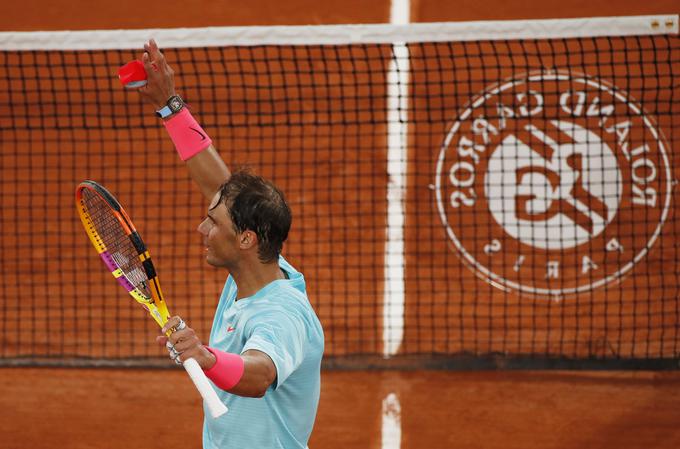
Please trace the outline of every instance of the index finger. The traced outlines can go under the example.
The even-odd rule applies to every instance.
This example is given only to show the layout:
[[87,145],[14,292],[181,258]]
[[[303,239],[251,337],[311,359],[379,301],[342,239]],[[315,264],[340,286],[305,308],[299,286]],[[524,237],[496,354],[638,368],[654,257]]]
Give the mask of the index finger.
[[167,68],[167,62],[165,59],[164,55],[159,48],[155,40],[151,38],[145,46],[145,51],[148,53],[151,65],[155,71],[162,68],[164,69]]
[[156,42],[152,37],[144,46],[145,50],[154,58],[159,57],[163,56],[162,55]]
[[168,320],[163,327],[162,330],[163,333],[166,334],[169,332],[172,333],[179,329],[180,325],[184,323],[182,319],[178,316],[174,316],[168,319]]

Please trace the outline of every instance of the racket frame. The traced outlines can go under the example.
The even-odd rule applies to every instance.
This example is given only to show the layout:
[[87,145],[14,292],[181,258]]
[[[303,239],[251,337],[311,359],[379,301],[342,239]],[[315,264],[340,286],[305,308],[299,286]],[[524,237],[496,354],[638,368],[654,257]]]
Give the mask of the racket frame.
[[[156,271],[152,262],[147,248],[126,212],[112,194],[98,183],[89,180],[81,182],[76,191],[76,204],[81,221],[91,242],[105,264],[119,284],[140,304],[145,308],[161,328],[165,325],[170,316],[167,306],[165,302]],[[95,225],[85,204],[83,192],[86,188],[99,196],[111,209],[113,214],[136,249],[149,283],[150,298],[128,280],[124,273],[117,265],[105,244],[97,232]]]

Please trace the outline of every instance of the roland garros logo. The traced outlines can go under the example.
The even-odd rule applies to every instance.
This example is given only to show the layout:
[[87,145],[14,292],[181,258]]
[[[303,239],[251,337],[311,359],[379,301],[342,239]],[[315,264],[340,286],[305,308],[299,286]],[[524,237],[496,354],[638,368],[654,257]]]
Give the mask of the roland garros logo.
[[544,72],[525,75],[494,86],[475,98],[451,127],[439,154],[435,185],[439,212],[448,235],[466,264],[480,276],[499,288],[555,297],[591,290],[620,279],[645,257],[657,239],[668,213],[671,195],[671,177],[665,140],[653,120],[626,92],[602,81],[585,76],[555,72]]

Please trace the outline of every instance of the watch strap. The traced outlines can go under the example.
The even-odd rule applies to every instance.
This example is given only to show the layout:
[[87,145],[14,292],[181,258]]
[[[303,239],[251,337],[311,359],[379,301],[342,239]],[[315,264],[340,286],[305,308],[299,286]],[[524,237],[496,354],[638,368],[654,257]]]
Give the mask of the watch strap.
[[173,114],[173,113],[169,106],[165,105],[164,107],[156,111],[156,115],[161,118],[166,118]]
[[157,116],[162,118],[166,118],[175,113],[177,113],[183,109],[185,105],[183,99],[178,95],[173,95],[167,100],[166,105],[162,108],[156,111]]

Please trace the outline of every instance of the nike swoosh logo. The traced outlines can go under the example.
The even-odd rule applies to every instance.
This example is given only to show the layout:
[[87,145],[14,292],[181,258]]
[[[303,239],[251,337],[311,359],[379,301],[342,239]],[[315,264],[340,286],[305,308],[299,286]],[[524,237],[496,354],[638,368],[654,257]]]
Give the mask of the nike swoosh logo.
[[231,332],[235,330],[235,328],[230,326],[227,328],[227,332]]
[[191,130],[195,132],[201,137],[201,141],[206,140],[206,136],[198,130],[192,127],[190,127]]

